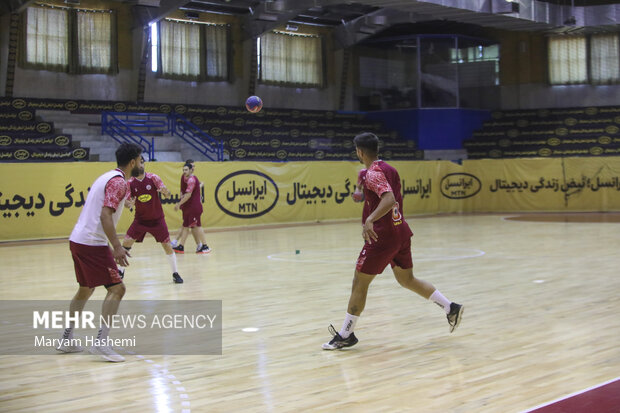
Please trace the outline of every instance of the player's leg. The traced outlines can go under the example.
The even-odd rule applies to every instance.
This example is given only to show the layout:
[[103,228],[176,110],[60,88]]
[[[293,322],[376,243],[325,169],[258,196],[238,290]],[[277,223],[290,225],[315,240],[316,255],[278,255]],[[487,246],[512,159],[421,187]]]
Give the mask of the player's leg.
[[183,283],[183,280],[178,273],[176,255],[170,242],[170,236],[167,225],[164,218],[161,218],[149,231],[153,236],[157,242],[161,244],[164,250],[170,266],[172,273],[173,281],[176,283]]
[[[82,311],[87,301],[92,295],[94,288],[90,286],[89,273],[89,253],[91,250],[86,246],[70,242],[70,249],[74,265],[76,280],[79,285],[78,289],[71,302],[69,310],[72,315]],[[61,339],[61,343],[56,350],[66,353],[77,352],[83,351],[82,347],[72,344],[74,329],[76,325],[72,322],[69,327],[64,330]]]
[[[95,289],[85,286],[79,286],[77,291],[71,301],[69,310],[71,315],[80,314],[89,298],[91,297]],[[72,321],[69,327],[65,329],[61,338],[61,343],[57,348],[58,351],[65,353],[81,352],[84,349],[80,346],[73,344],[73,335],[75,327],[75,323]]]
[[176,283],[183,283],[183,279],[181,277],[178,272],[177,264],[176,255],[172,247],[170,242],[162,242],[161,245],[164,250],[170,266],[172,271],[173,281]]
[[206,243],[206,237],[203,228],[199,225],[192,228],[191,229],[193,235],[195,239],[198,239],[196,253],[203,254],[211,252],[211,250]]
[[94,354],[98,354],[107,361],[116,362],[121,362],[125,360],[124,357],[115,352],[107,343],[109,335],[110,326],[112,325],[112,316],[117,313],[120,303],[126,291],[125,286],[122,282],[113,284],[106,285],[107,293],[102,306],[101,316],[102,324],[97,337],[98,345],[93,347],[90,351]]
[[[427,281],[414,277],[412,268],[404,269],[398,266],[394,266],[392,269],[396,279],[401,286],[410,290],[427,299],[430,299],[431,295],[436,291],[435,287]],[[444,308],[440,301],[439,305]]]
[[443,294],[430,283],[424,280],[414,277],[412,268],[413,266],[411,254],[411,243],[409,238],[402,245],[400,250],[395,255],[391,263],[395,278],[401,286],[410,290],[435,303],[443,309],[446,313],[450,328],[450,332],[454,331],[460,323],[464,307],[447,299]]
[[[135,242],[143,242],[145,236],[149,229],[149,228],[143,225],[136,219],[134,220],[128,229],[126,234],[123,240],[122,245],[128,252]],[[122,280],[125,274],[125,268],[119,265],[117,269]]]
[[190,228],[185,226],[184,226],[182,230],[182,233],[180,238],[179,239],[179,243],[180,245],[184,245],[190,232]]
[[365,306],[369,286],[377,274],[369,274],[361,272],[356,269],[354,275],[351,292],[346,315],[341,329],[337,334],[334,328],[330,325],[330,332],[335,336],[328,343],[324,343],[322,347],[326,350],[331,350],[354,346],[358,341],[354,334],[355,325]]
[[183,226],[180,232],[178,237],[178,241],[177,245],[173,247],[174,251],[180,254],[184,254],[184,245],[186,240],[189,233],[189,227],[191,223],[190,217],[186,210],[183,210]]
[[348,305],[348,314],[359,317],[365,307],[369,284],[376,278],[376,274],[367,274],[356,270],[353,278],[351,294]]
[[179,243],[179,239],[182,233],[183,229],[183,227],[181,227],[176,233],[175,237],[171,240],[171,245],[173,248],[177,246]]

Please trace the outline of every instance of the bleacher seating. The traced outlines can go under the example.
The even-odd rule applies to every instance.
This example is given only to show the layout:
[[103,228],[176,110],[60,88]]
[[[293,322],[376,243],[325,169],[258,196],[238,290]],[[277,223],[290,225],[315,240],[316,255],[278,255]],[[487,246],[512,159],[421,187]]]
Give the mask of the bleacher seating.
[[611,107],[598,107],[530,110],[498,111],[492,114],[492,120],[485,122],[483,128],[473,133],[472,139],[463,142],[470,159],[489,158],[533,157],[603,156],[620,155],[620,105]]
[[381,123],[366,119],[363,113],[342,113],[331,111],[303,111],[291,109],[265,109],[254,115],[242,109],[234,108],[216,107],[208,109],[208,113],[198,113],[191,109],[185,114],[191,121],[213,137],[224,141],[225,152],[231,160],[264,160],[275,161],[310,160],[356,160],[352,138],[361,132],[368,131],[375,133],[381,140],[381,156],[385,159],[423,159],[423,152],[415,150],[415,142],[401,139],[397,132],[385,129]]
[[77,147],[73,144],[71,135],[55,133],[53,123],[41,121],[36,119],[34,110],[23,108],[20,102],[0,101],[0,161],[11,162],[54,161],[70,161],[87,160],[89,156],[89,149]]
[[[116,112],[180,114],[186,117],[193,123],[215,139],[223,141],[226,159],[238,161],[286,161],[309,160],[357,160],[352,140],[359,132],[372,131],[380,137],[380,156],[387,160],[403,160],[424,159],[424,152],[417,149],[414,141],[402,139],[397,132],[385,128],[382,123],[367,119],[363,113],[347,113],[332,111],[263,108],[260,113],[250,113],[243,107],[236,107],[150,103],[58,100],[48,99],[0,99],[0,113],[4,107],[21,107],[31,111],[42,109],[68,111],[75,114],[100,114],[104,111]],[[184,149],[187,145],[179,139],[179,152],[187,153]],[[189,157],[200,159],[192,153]]]

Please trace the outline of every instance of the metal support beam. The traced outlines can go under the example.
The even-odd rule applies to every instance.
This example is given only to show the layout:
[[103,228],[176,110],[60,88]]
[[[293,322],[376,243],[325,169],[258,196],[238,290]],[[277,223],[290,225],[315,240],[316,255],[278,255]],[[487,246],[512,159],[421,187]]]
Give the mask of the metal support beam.
[[0,14],[11,13],[19,13],[22,11],[35,1],[33,0],[7,0],[0,2]]
[[152,23],[157,22],[179,8],[185,5],[190,1],[186,0],[161,0],[159,6],[160,7],[152,7],[139,5],[133,6],[132,10],[134,19],[134,28],[145,27]]
[[341,0],[275,0],[261,3],[258,7],[251,9],[251,13],[242,19],[242,26],[246,39],[256,38],[262,34],[286,23],[311,8],[343,3]]
[[433,16],[387,8],[383,8],[372,12],[345,23],[337,27],[333,32],[333,40],[337,48],[346,48],[355,44],[375,34],[383,29],[397,24],[408,23],[413,23],[423,21],[436,20]]

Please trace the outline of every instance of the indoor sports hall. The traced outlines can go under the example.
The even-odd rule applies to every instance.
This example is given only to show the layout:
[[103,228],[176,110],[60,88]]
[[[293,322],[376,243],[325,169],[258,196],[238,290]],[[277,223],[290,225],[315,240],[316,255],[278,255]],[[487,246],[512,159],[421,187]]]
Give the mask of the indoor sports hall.
[[[326,412],[609,412],[620,412],[620,322],[615,312],[620,290],[620,24],[620,4],[605,0],[564,2],[536,0],[502,1],[160,0],[11,0],[0,4],[0,259],[3,271],[0,299],[0,412]],[[449,300],[427,299],[401,286],[389,264],[371,282],[363,311],[347,305],[360,280],[371,233],[361,218],[380,208],[387,192],[395,199],[370,226],[380,234],[378,219],[410,227],[414,277],[430,283]],[[140,230],[159,210],[167,234],[149,232],[141,242]],[[362,312],[354,325],[355,343],[343,335],[352,312]],[[379,151],[367,151],[362,134],[375,136]],[[449,316],[454,303],[464,306],[455,325]],[[76,301],[84,306],[78,317],[74,312]]]

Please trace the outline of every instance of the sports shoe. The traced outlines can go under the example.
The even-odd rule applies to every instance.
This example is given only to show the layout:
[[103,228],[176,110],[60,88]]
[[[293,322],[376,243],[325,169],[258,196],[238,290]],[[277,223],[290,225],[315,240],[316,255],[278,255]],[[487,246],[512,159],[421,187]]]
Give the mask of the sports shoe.
[[201,248],[196,251],[197,254],[203,254],[210,253],[211,251],[211,249],[207,246],[209,245],[203,244]]
[[341,349],[346,347],[350,347],[357,344],[358,340],[352,332],[347,338],[342,338],[332,325],[328,329],[329,333],[334,335],[331,341],[322,345],[323,350],[330,350]]
[[61,340],[59,345],[56,350],[63,353],[72,353],[81,352],[85,349],[79,345],[75,344],[76,342],[80,342],[80,340],[73,340],[69,333],[65,331],[62,336],[60,340]]
[[178,254],[184,254],[184,246],[182,245],[178,245],[174,247],[173,246],[173,251]]
[[124,279],[125,271],[125,269],[120,267],[119,266],[118,271],[119,275],[121,279]]
[[124,357],[117,353],[109,346],[94,346],[90,348],[90,353],[92,354],[101,356],[103,359],[112,362],[121,362],[126,361]]
[[182,283],[184,282],[180,275],[179,276],[178,272],[174,272],[172,276],[173,278],[174,283]]
[[451,334],[459,325],[461,321],[462,315],[464,310],[464,306],[453,302],[450,305],[450,311],[447,315],[447,319],[450,327],[448,328]]

